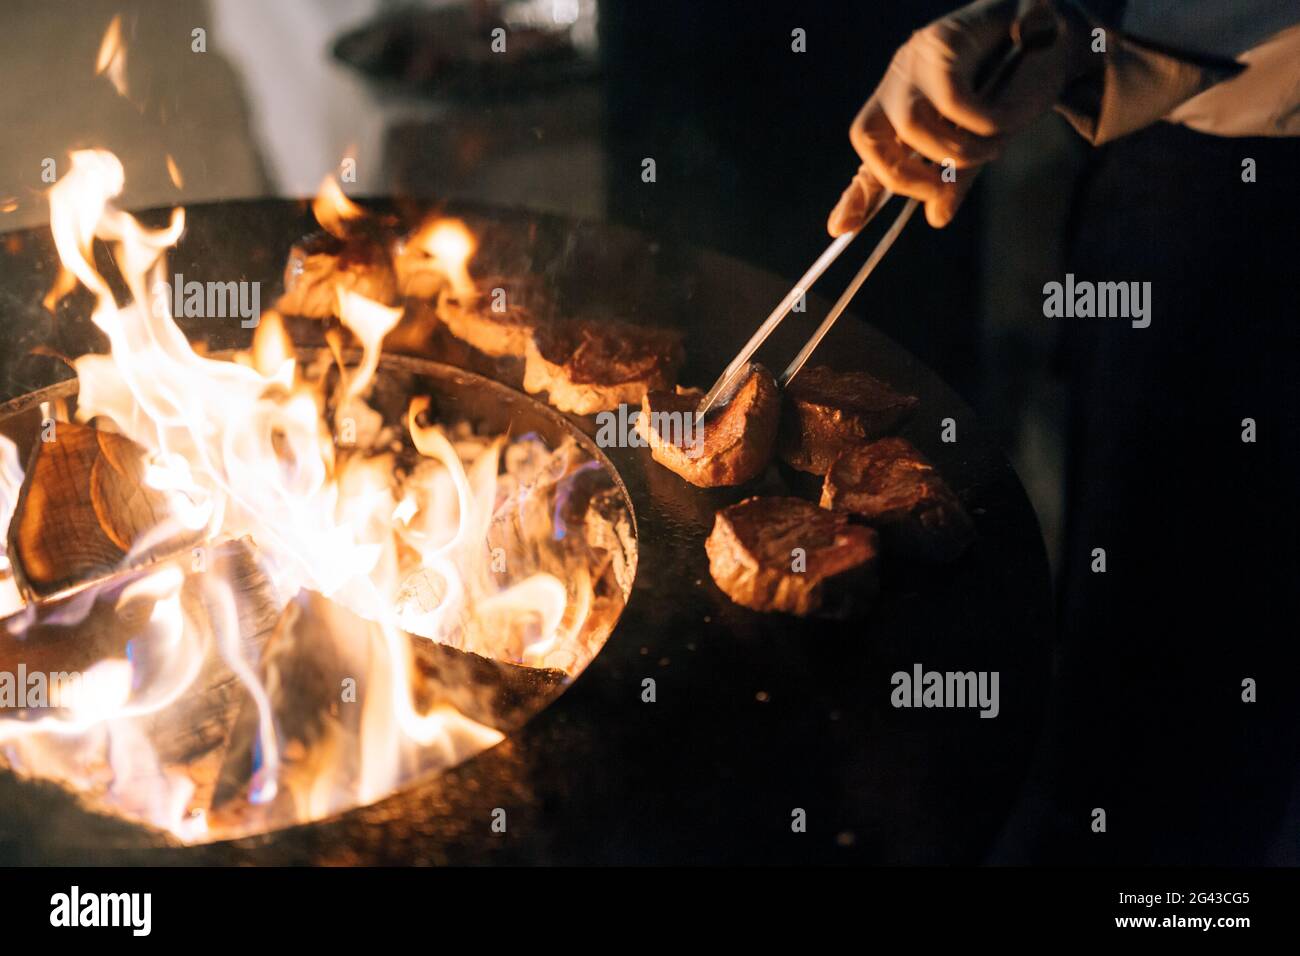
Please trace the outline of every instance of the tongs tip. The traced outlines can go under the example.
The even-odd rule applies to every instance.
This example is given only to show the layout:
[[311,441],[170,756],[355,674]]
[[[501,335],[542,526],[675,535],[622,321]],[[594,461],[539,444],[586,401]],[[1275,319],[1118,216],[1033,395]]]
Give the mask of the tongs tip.
[[728,370],[701,400],[695,411],[695,420],[699,421],[711,411],[720,411],[730,404],[740,389],[749,378],[755,367],[755,362],[745,361],[744,363]]

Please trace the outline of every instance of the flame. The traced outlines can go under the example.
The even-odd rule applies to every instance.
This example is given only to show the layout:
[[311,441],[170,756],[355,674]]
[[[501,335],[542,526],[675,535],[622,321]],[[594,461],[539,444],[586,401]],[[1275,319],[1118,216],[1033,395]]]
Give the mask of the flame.
[[450,282],[453,294],[459,301],[470,301],[477,295],[476,287],[468,272],[468,264],[476,252],[477,244],[474,236],[463,221],[457,219],[437,218],[426,223],[409,239],[409,245],[429,257],[432,266],[445,274]]
[[325,231],[337,238],[344,239],[348,236],[347,223],[364,217],[364,210],[345,195],[337,181],[331,176],[326,175],[312,204],[313,213],[318,222]]
[[[8,436],[0,434],[0,527],[7,528],[16,506],[24,477],[17,446]],[[10,567],[6,552],[7,540],[0,536],[0,572],[8,572]]]
[[[151,293],[166,276],[165,254],[184,231],[184,211],[176,208],[166,228],[150,230],[113,204],[125,184],[122,165],[106,150],[74,151],[69,171],[49,192],[52,232],[64,273],[46,299],[53,305],[79,283],[95,296],[91,318],[108,338],[109,354],[87,354],[74,361],[80,387],[75,417],[114,430],[145,449],[145,485],[165,498],[165,517],[131,547],[135,559],[185,533],[209,550],[220,542],[249,541],[276,603],[287,614],[302,595],[315,594],[353,623],[311,622],[312,648],[356,663],[367,688],[355,732],[332,717],[331,730],[305,741],[284,737],[285,679],[244,646],[236,582],[207,568],[186,569],[184,557],[159,563],[115,592],[117,610],[144,609],[125,658],[107,658],[86,671],[95,681],[61,695],[54,710],[0,722],[0,741],[15,742],[18,762],[85,786],[85,767],[106,760],[111,781],[104,799],[185,839],[204,839],[257,818],[297,822],[384,795],[410,774],[447,766],[502,740],[502,734],[443,703],[418,707],[412,640],[425,640],[528,665],[579,669],[594,651],[584,643],[594,588],[585,568],[560,580],[562,563],[535,542],[553,543],[551,513],[567,500],[558,483],[580,470],[567,453],[545,454],[522,439],[510,446],[516,465],[507,483],[502,473],[504,441],[453,435],[426,417],[429,398],[412,398],[404,423],[389,426],[365,401],[378,369],[382,344],[402,314],[353,291],[339,291],[339,316],[361,345],[361,362],[340,372],[333,390],[321,369],[302,367],[278,313],[263,313],[250,350],[227,362],[196,354],[170,316],[168,297]],[[253,761],[245,792],[248,817],[235,822],[213,815],[189,777],[154,752],[150,727],[193,692],[214,660],[235,676],[250,701]],[[463,222],[443,219],[426,224],[415,239],[459,290],[474,288],[466,269],[476,243]],[[328,178],[313,207],[322,226],[339,236],[362,211]],[[7,526],[23,478],[14,446],[0,438],[0,518]],[[508,517],[542,522],[546,532],[507,549],[488,545]],[[120,305],[91,253],[96,239],[108,244],[130,297]],[[403,424],[418,463],[399,466],[394,446]],[[497,568],[495,554],[509,551],[512,568]],[[347,419],[355,440],[335,444]],[[94,597],[73,605],[83,618]]]
[[83,676],[81,681],[73,685],[73,690],[57,699],[56,704],[71,711],[74,722],[82,726],[89,726],[113,717],[123,711],[130,697],[133,676],[131,664],[127,661],[119,659],[109,659],[96,664]]
[[267,310],[262,313],[254,334],[252,348],[253,367],[266,379],[281,380],[288,376],[286,387],[292,384],[293,373],[296,363],[293,357],[293,345],[284,327],[283,319],[277,310]]
[[[18,502],[25,473],[20,463],[18,449],[14,442],[5,435],[0,434],[0,529],[7,530]],[[8,554],[7,535],[0,535],[0,618],[7,617],[20,609],[23,603]]]
[[182,189],[184,185],[184,181],[180,169],[171,155],[167,154],[165,157],[165,162],[169,177],[173,184],[178,189]]
[[346,397],[353,398],[361,394],[369,385],[377,368],[382,340],[397,324],[402,315],[402,309],[386,307],[350,290],[339,289],[337,293],[339,304],[338,313],[341,321],[359,340],[363,349],[363,360],[361,365],[349,378]]
[[121,32],[121,15],[115,15],[105,32],[98,52],[95,69],[95,75],[106,75],[119,95],[125,98],[127,94],[125,71],[126,67],[126,51]]

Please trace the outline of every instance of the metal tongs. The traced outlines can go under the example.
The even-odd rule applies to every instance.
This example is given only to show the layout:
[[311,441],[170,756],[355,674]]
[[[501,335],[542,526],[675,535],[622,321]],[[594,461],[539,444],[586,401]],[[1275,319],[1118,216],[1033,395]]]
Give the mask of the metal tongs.
[[[862,228],[842,234],[832,242],[762,323],[697,406],[696,419],[700,419],[716,407],[726,407],[748,376],[753,354],[776,329],[806,292],[882,209],[895,194],[885,189],[868,212]],[[1056,39],[1059,27],[1051,6],[1042,0],[1021,0],[1018,15],[1009,32],[1007,47],[1002,56],[993,58],[991,67],[975,84],[981,95],[990,98],[998,94],[1028,51],[1049,47]],[[918,206],[916,198],[909,198],[888,230],[873,249],[866,261],[809,339],[777,379],[782,390],[800,370],[870,275],[892,246]]]
[[[697,418],[705,415],[714,407],[728,404],[738,388],[748,376],[751,357],[780,324],[810,287],[850,244],[861,230],[854,230],[842,234],[832,242],[768,316],[710,389],[696,409]],[[777,380],[782,389],[799,371],[877,265],[888,251],[917,207],[918,201],[912,197],[906,203],[888,231],[875,247],[865,263],[813,334]],[[894,194],[886,189],[867,216],[868,224]]]

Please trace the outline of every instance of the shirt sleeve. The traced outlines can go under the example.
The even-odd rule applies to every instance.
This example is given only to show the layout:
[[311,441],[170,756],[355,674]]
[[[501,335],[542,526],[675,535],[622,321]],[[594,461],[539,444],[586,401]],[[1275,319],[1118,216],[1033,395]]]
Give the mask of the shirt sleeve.
[[1103,30],[1105,50],[1096,54],[1101,60],[1101,68],[1068,87],[1056,108],[1086,140],[1095,145],[1101,145],[1159,121],[1189,99],[1240,72],[1241,67],[1229,61],[1215,63],[1157,48],[1124,35],[1120,30],[1105,25],[1088,13],[1077,9],[1090,31]]

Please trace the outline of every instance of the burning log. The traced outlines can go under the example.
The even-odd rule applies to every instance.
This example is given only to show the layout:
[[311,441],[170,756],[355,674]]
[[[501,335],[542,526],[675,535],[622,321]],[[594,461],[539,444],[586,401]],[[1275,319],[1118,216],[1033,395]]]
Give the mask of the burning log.
[[[202,569],[188,572],[180,591],[180,605],[186,628],[196,635],[192,650],[203,657],[197,673],[184,693],[172,704],[130,720],[150,746],[160,772],[183,772],[195,786],[189,808],[207,808],[231,733],[248,692],[220,651],[222,625],[237,626],[238,634],[226,634],[228,650],[236,648],[244,661],[255,661],[280,616],[274,589],[261,570],[247,541],[228,541],[211,549]],[[42,675],[51,683],[72,686],[74,680],[84,681],[95,664],[130,658],[143,674],[151,665],[172,663],[162,658],[185,650],[169,644],[156,650],[149,646],[148,624],[156,603],[145,598],[123,599],[128,587],[167,565],[119,573],[68,596],[36,602],[0,624],[0,671]],[[216,580],[229,589],[234,613],[227,618],[208,585]],[[48,714],[55,714],[58,700],[48,700]],[[129,781],[115,780],[113,785],[126,786]]]
[[[252,547],[243,540],[223,543],[214,549],[207,570],[190,575],[182,595],[182,605],[190,625],[205,630],[208,650],[204,665],[190,690],[169,709],[157,713],[147,720],[149,735],[163,764],[190,765],[191,777],[200,788],[207,786],[209,797],[236,719],[249,693],[218,648],[222,609],[217,606],[213,590],[202,587],[202,579],[209,575],[228,589],[233,601],[234,613],[232,622],[237,628],[227,646],[237,649],[241,660],[251,663],[256,661],[279,620],[280,608],[276,592],[258,564]],[[198,805],[207,806],[209,799],[201,799]]]
[[8,551],[21,591],[29,598],[43,599],[94,580],[147,565],[198,542],[199,534],[176,527],[176,531],[136,552],[144,537],[171,519],[166,495],[146,486],[144,450],[126,437],[75,423],[60,422],[53,425],[53,440],[36,443],[9,530]]
[[125,584],[140,577],[140,572],[127,572],[69,596],[33,603],[0,622],[0,670],[10,673],[81,673],[104,659],[126,658],[126,646],[147,620],[149,608],[142,602],[129,602],[122,608],[115,607],[114,599]]
[[414,656],[417,702],[427,709],[447,703],[469,718],[507,733],[516,729],[560,694],[570,678],[564,671],[550,668],[535,668],[489,658],[424,638],[410,636],[410,642]]
[[[276,776],[293,789],[321,778],[328,763],[337,777],[359,777],[362,707],[356,703],[363,698],[372,644],[368,623],[356,619],[347,640],[337,639],[336,627],[347,612],[315,592],[305,592],[282,610],[254,670],[277,717],[276,735],[285,767]],[[252,698],[244,700],[218,774],[213,799],[213,811],[234,817],[252,812],[256,803],[293,797],[281,787],[259,791],[256,776],[268,761],[281,760],[280,753],[266,754],[263,745],[263,714]]]
[[621,491],[616,488],[607,488],[592,496],[586,512],[584,523],[587,544],[594,559],[592,575],[598,581],[602,579],[607,564],[623,599],[631,592],[636,566],[636,548],[635,531],[621,499]]
[[[271,698],[277,732],[280,788],[260,791],[258,775],[268,758],[259,745],[259,712],[252,699],[245,700],[222,764],[212,806],[224,826],[238,826],[266,817],[298,818],[293,802],[309,800],[314,817],[350,803],[352,790],[364,792],[375,763],[383,763],[393,736],[375,733],[366,723],[385,719],[393,694],[405,695],[409,689],[391,687],[389,654],[380,628],[318,593],[305,591],[286,607],[264,647],[258,677]],[[518,666],[452,648],[430,640],[398,632],[399,639],[410,643],[413,703],[421,714],[441,714],[446,723],[443,744],[417,756],[426,770],[443,769],[499,741],[501,733],[515,728],[561,693],[569,677],[562,671]]]

